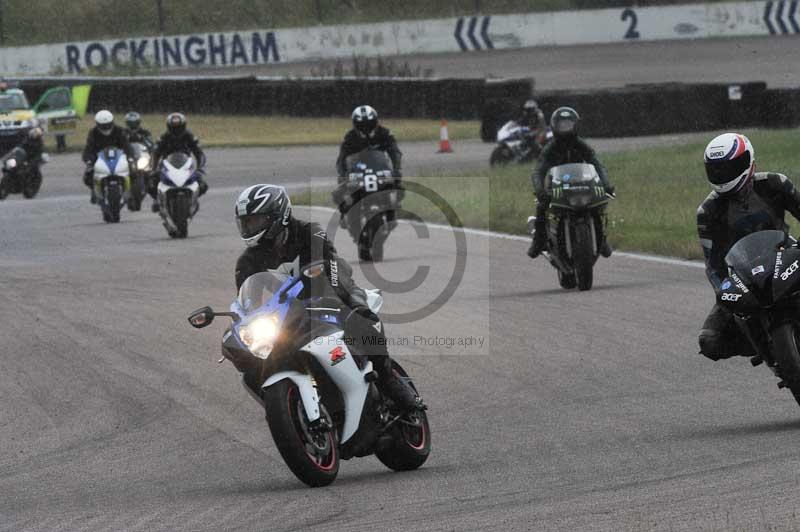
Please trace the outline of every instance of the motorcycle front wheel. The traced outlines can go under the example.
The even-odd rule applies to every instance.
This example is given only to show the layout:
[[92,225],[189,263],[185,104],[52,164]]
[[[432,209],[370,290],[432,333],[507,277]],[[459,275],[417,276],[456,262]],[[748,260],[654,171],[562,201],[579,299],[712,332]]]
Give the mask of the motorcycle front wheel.
[[[324,431],[314,432],[309,429],[309,424],[297,386],[290,379],[285,379],[270,386],[264,390],[264,403],[269,427],[274,441],[284,461],[297,478],[310,487],[318,487],[328,485],[334,481],[338,474],[340,459],[338,449],[338,440],[335,429]],[[331,422],[330,416],[321,404],[321,415]]]
[[8,184],[7,177],[3,176],[5,177],[0,178],[0,200],[2,200],[6,198],[7,197],[9,192],[8,188]]
[[576,224],[574,228],[573,253],[573,262],[578,289],[582,291],[591,290],[593,282],[593,274],[594,252],[592,242],[591,226],[587,224]]
[[42,181],[42,177],[40,173],[34,172],[29,176],[27,181],[22,191],[23,196],[27,199],[31,199],[35,197],[38,193],[41,187]]
[[777,361],[781,377],[793,395],[797,403],[800,404],[800,331],[798,327],[800,323],[792,321],[782,324],[772,332],[773,343],[773,357]]

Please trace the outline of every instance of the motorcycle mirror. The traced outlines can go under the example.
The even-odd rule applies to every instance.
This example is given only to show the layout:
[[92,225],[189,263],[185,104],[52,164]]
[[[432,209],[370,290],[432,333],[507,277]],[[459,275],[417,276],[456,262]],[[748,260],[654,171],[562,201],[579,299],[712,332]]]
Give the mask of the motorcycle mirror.
[[214,320],[215,314],[211,307],[206,306],[191,313],[188,320],[191,325],[196,328],[203,328],[211,324]]

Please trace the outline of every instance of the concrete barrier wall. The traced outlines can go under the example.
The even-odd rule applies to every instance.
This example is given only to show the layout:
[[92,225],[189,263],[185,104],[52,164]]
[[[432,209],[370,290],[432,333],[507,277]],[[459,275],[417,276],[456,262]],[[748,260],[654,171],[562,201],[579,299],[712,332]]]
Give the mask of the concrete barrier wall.
[[86,74],[96,69],[141,68],[163,71],[235,67],[361,56],[367,57],[450,52],[472,53],[483,50],[649,40],[709,38],[752,35],[779,35],[800,33],[797,18],[798,2],[791,0],[764,0],[652,7],[635,7],[423,20],[373,24],[312,27],[274,30],[262,29],[234,32],[163,36],[148,36],[90,42],[77,42],[0,49],[0,69],[7,74],[30,75],[65,74]]

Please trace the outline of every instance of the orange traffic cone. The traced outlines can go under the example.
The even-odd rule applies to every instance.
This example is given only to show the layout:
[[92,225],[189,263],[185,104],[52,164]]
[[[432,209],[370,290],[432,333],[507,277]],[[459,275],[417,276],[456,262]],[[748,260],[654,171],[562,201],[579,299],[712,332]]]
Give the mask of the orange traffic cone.
[[441,121],[440,134],[440,145],[439,149],[437,153],[452,153],[453,150],[450,144],[448,131],[447,120],[443,118]]

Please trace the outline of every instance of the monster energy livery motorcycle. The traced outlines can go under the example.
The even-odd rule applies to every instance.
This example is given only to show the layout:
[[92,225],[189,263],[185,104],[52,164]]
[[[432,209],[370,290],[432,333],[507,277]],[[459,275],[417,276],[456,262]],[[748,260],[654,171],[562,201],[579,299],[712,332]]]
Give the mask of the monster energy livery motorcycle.
[[[560,286],[567,289],[590,290],[593,283],[593,267],[599,256],[600,245],[603,241],[604,207],[613,196],[607,194],[594,166],[590,164],[579,163],[562,165],[554,167],[547,173],[544,184],[551,192],[552,197],[546,226],[547,236],[546,250],[543,254],[557,271]],[[528,228],[533,234],[535,223],[535,217],[528,217]]]
[[737,324],[754,347],[756,355],[750,359],[754,367],[764,362],[779,377],[778,387],[789,389],[800,404],[800,320],[797,311],[800,300],[800,253],[796,242],[781,231],[770,230],[753,233],[741,239],[730,249],[725,259],[730,276],[722,282],[718,302],[733,313]]
[[[410,470],[418,468],[427,460],[431,445],[429,424],[424,410],[401,411],[373,384],[377,376],[370,362],[353,351],[343,338],[341,303],[337,298],[298,299],[305,286],[324,273],[322,262],[311,265],[298,276],[276,271],[257,273],[244,281],[237,298],[230,306],[231,312],[215,313],[209,306],[194,312],[188,320],[196,328],[208,326],[216,315],[233,318],[233,324],[223,337],[223,353],[242,373],[246,389],[265,408],[268,425],[280,453],[290,470],[303,482],[312,487],[330,484],[336,478],[341,460],[375,454],[384,465],[395,470]],[[369,304],[374,313],[379,311],[383,299],[378,292],[367,290]],[[413,386],[405,371],[396,362],[393,370]]]

